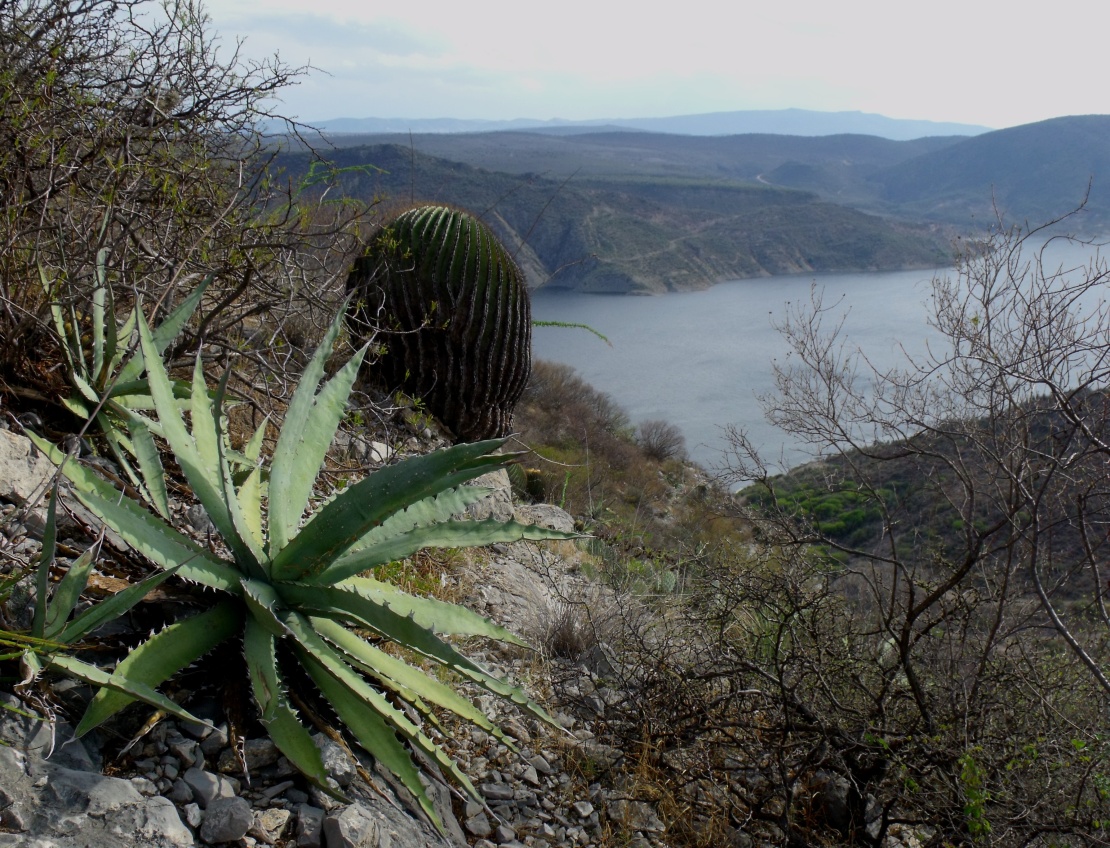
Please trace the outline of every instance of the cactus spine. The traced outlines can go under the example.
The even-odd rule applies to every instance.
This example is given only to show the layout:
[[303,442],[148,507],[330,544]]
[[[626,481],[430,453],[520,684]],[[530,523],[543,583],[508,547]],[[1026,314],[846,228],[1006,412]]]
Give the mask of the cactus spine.
[[476,440],[506,435],[511,428],[512,412],[529,376],[531,323],[529,294],[521,270],[489,229],[467,212],[439,206],[422,206],[400,214],[374,238],[349,275],[347,289],[357,293],[349,317],[355,338],[363,338],[375,327],[386,350],[376,366],[383,384],[422,399],[430,410],[462,440]]

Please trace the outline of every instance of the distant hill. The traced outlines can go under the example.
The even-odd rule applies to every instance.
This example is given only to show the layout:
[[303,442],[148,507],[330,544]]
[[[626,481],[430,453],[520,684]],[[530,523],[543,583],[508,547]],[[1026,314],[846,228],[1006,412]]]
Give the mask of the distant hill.
[[887,207],[915,217],[965,224],[993,219],[992,201],[1015,223],[1044,221],[1073,209],[1091,186],[1086,216],[1089,224],[1105,226],[1110,220],[1110,115],[1090,115],[1058,118],[989,133],[897,163],[875,174],[876,194]]
[[926,221],[955,226],[963,230],[981,230],[995,220],[994,203],[1009,221],[1039,223],[1075,208],[1092,184],[1088,206],[1078,222],[1093,234],[1110,228],[1110,116],[1091,115],[1060,118],[974,136],[930,137],[906,141],[851,134],[813,137],[755,134],[728,136],[699,136],[623,131],[553,134],[532,131],[447,134],[336,136],[337,146],[395,142],[435,156],[501,172],[574,178],[619,177],[717,179],[812,192],[828,201],[903,221]]
[[520,119],[504,121],[446,119],[362,118],[336,118],[319,122],[314,125],[327,133],[461,133],[521,130],[565,134],[603,129],[618,129],[702,136],[736,135],[753,133],[804,136],[849,134],[872,135],[889,139],[906,140],[930,136],[973,136],[989,131],[988,127],[966,124],[898,119],[858,111],[826,112],[798,109],[732,111],[670,117],[576,121],[554,119],[547,121]]
[[[723,280],[791,273],[933,267],[948,261],[947,242],[933,231],[899,225],[821,200],[815,194],[714,178],[610,175],[566,180],[490,171],[416,152],[401,144],[338,148],[333,159],[342,170],[340,188],[346,195],[367,199],[386,196],[397,206],[412,199],[462,205],[480,215],[498,232],[524,267],[531,283],[602,293],[647,293],[704,288]],[[306,167],[304,156],[286,155],[285,164],[294,174]]]

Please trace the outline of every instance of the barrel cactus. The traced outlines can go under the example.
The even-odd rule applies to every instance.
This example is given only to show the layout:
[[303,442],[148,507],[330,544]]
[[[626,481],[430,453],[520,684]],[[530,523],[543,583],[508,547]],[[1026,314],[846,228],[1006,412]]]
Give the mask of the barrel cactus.
[[352,334],[359,340],[375,329],[385,350],[377,364],[378,374],[388,389],[400,389],[424,402],[428,410],[463,440],[470,441],[505,436],[511,429],[512,411],[529,377],[531,324],[529,296],[522,271],[487,226],[465,211],[439,206],[423,206],[401,213],[379,232],[356,263],[346,286],[355,295],[348,319]]

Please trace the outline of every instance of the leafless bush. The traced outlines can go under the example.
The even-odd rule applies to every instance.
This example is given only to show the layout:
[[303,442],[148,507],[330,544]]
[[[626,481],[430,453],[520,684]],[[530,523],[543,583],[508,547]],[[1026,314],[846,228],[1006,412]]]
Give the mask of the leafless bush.
[[323,313],[333,313],[358,238],[354,226],[365,211],[349,204],[320,204],[320,193],[275,178],[272,167],[281,145],[265,135],[269,124],[280,121],[272,98],[303,72],[277,60],[250,61],[233,46],[222,50],[199,0],[89,0],[79,3],[21,0],[0,3],[0,203],[6,211],[0,225],[0,376],[8,392],[48,398],[55,387],[36,379],[41,353],[50,351],[49,303],[73,303],[79,315],[87,314],[88,296],[99,273],[112,287],[117,309],[141,297],[149,313],[166,311],[205,277],[213,278],[197,324],[182,336],[176,353],[207,345],[209,353],[265,351],[254,358],[272,381],[267,390],[281,392],[286,355],[281,325],[290,315],[321,323]]
[[647,420],[640,424],[638,430],[637,441],[643,451],[649,456],[661,462],[669,459],[682,458],[685,453],[685,440],[680,430],[674,425],[662,420]]

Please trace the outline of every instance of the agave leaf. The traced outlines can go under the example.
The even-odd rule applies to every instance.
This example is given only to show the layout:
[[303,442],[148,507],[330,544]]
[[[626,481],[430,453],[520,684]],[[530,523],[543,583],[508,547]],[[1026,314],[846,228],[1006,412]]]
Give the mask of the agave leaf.
[[[123,324],[116,330],[117,341],[116,348],[110,362],[110,370],[118,373],[115,381],[118,385],[120,373],[119,369],[124,357],[129,353],[129,346],[135,333],[137,306],[132,308]],[[118,340],[127,340],[128,346],[120,345]],[[132,351],[133,356],[138,356],[137,352]]]
[[80,374],[74,371],[69,376],[83,398],[94,406],[100,404],[100,399],[99,395],[90,383]]
[[241,582],[243,587],[243,596],[252,619],[274,636],[279,638],[289,634],[287,629],[277,615],[282,606],[280,597],[271,583],[259,580],[252,580],[244,578]]
[[[304,617],[295,613],[289,613],[283,618],[296,639],[299,657],[311,675],[314,664],[318,664],[329,676],[355,699],[353,713],[370,710],[376,713],[405,738],[428,755],[474,798],[479,797],[468,778],[450,758],[380,692],[372,687],[342,659],[340,655],[310,627]],[[312,676],[333,706],[339,707],[330,697],[337,687],[325,685],[314,675]]]
[[324,366],[340,330],[345,313],[345,304],[333,321],[302,375],[286,413],[271,465],[272,496],[269,507],[270,557],[275,556],[296,534],[300,519],[306,508],[316,477],[343,413],[345,404],[365,353],[364,347],[333,377],[317,395],[316,390],[323,376]]
[[310,735],[286,703],[276,657],[274,636],[254,619],[247,617],[244,631],[244,650],[253,692],[269,736],[286,757],[313,783],[327,793],[342,800],[347,800],[330,785],[321,754]]
[[[151,339],[158,354],[159,363],[161,363],[161,355],[173,340],[178,336],[189,320],[200,302],[205,290],[213,279],[209,275],[152,331]],[[117,379],[117,383],[125,383],[138,379],[146,365],[147,352],[140,349],[134,355],[120,370]],[[141,315],[137,309],[128,320],[138,325],[145,325],[145,319],[141,320]]]
[[44,638],[46,625],[49,615],[47,602],[49,583],[49,571],[56,554],[56,516],[58,492],[57,480],[55,480],[48,505],[44,534],[36,576],[36,599],[32,622],[31,636],[39,639]]
[[443,825],[429,798],[409,753],[398,740],[394,731],[375,710],[370,708],[342,682],[331,676],[326,666],[307,651],[299,652],[302,663],[347,730],[354,736],[358,744],[400,780],[416,799],[427,816],[442,833]]
[[263,468],[259,460],[268,420],[268,415],[256,430],[241,454],[225,450],[225,456],[229,463],[252,468],[238,489],[238,498],[247,528],[252,535],[257,545],[261,548],[264,540],[264,533],[262,521],[262,492]]
[[475,636],[488,638],[525,647],[526,643],[507,629],[461,605],[451,603],[432,598],[416,596],[404,592],[392,585],[368,577],[356,576],[344,580],[339,587],[352,589],[363,596],[388,605],[391,610],[400,615],[411,618],[419,625],[441,635]]
[[[43,266],[39,263],[38,270],[41,284],[43,289],[50,296],[50,308],[55,330],[61,343],[62,350],[70,373],[77,373],[78,367],[71,344],[70,334],[67,330],[67,324],[64,312],[58,298],[58,287],[50,281]],[[82,359],[81,365],[82,369],[84,364]]]
[[[238,633],[242,625],[242,613],[230,602],[222,602],[209,610],[173,623],[157,633],[135,648],[119,663],[111,678],[125,679],[132,685],[141,684],[154,689],[170,677],[199,659],[221,643]],[[76,731],[80,735],[97,726],[133,701],[135,697],[123,689],[101,688],[89,705]]]
[[140,553],[163,569],[175,569],[181,578],[235,594],[240,594],[239,574],[224,561],[214,557],[191,540],[127,498],[105,499],[96,493],[78,491],[78,498]]
[[489,691],[513,702],[555,727],[560,727],[544,710],[521,690],[491,675],[477,664],[410,618],[393,611],[387,603],[365,597],[355,592],[335,587],[306,586],[298,584],[281,584],[280,591],[287,604],[307,614],[315,612],[327,617],[344,617],[377,632],[387,638],[439,662],[473,681]]
[[[209,394],[203,373],[201,360],[198,355],[194,371],[191,415],[194,439],[204,467],[210,471],[219,493],[220,520],[227,524],[227,532],[220,532],[232,551],[235,559],[251,576],[264,577],[263,554],[242,513],[224,454],[226,439],[226,426],[223,422],[222,402],[231,371],[225,371],[215,395],[215,403]],[[218,528],[221,523],[214,518]]]
[[137,550],[162,568],[179,567],[179,577],[236,594],[240,593],[239,574],[225,562],[214,557],[206,550],[121,493],[86,467],[68,457],[51,443],[32,433],[27,433],[28,438],[74,483],[79,499]]
[[165,475],[159,452],[145,419],[135,413],[127,412],[126,420],[131,438],[131,450],[139,465],[144,489],[156,511],[167,521],[170,517],[168,495]]
[[425,548],[468,547],[523,540],[546,540],[579,538],[575,535],[535,525],[525,525],[512,521],[502,522],[492,519],[481,521],[451,521],[415,528],[402,535],[387,539],[344,556],[332,565],[317,573],[304,577],[309,583],[334,584],[347,578],[389,562],[406,558]]
[[[274,579],[296,579],[321,571],[345,552],[368,532],[396,513],[424,499],[461,484],[502,465],[513,457],[492,454],[504,440],[490,440],[471,444],[462,444],[380,469],[344,491],[322,508],[291,542],[275,556],[272,569]],[[271,474],[271,492],[278,486]]]
[[49,657],[47,664],[79,679],[98,687],[122,692],[134,699],[151,705],[185,721],[210,726],[208,722],[203,721],[190,713],[165,696],[145,684],[130,681],[122,677],[118,677],[68,655],[60,654]]
[[[249,555],[249,549],[239,537],[230,515],[229,506],[224,492],[223,477],[217,462],[216,467],[206,462],[203,450],[189,433],[176,408],[169,379],[145,321],[139,319],[140,339],[147,363],[147,372],[151,393],[157,408],[163,437],[168,441],[178,463],[220,535],[236,554],[238,562],[253,576],[263,576],[259,563]],[[193,408],[194,430],[199,433],[202,445],[213,422],[207,392],[193,391]],[[204,382],[199,357],[194,374],[194,390],[198,379]]]
[[172,568],[165,571],[156,573],[110,597],[94,605],[80,614],[57,634],[57,638],[66,643],[73,643],[106,622],[118,618],[143,599],[146,595],[180,569]]
[[91,374],[94,382],[103,379],[106,349],[105,328],[109,324],[114,331],[114,315],[109,319],[106,313],[107,282],[105,265],[108,252],[108,248],[102,248],[97,252],[95,273],[97,278],[97,284],[93,291],[92,298],[92,367]]
[[454,488],[417,502],[393,515],[381,524],[368,532],[357,542],[348,549],[348,554],[366,548],[383,540],[403,534],[414,528],[448,520],[453,516],[462,513],[469,505],[478,501],[494,491],[489,487],[465,485]]
[[346,661],[360,669],[365,673],[380,680],[387,688],[396,689],[404,699],[414,704],[422,699],[450,711],[462,719],[471,722],[495,736],[502,743],[515,750],[515,744],[476,706],[449,686],[438,681],[403,660],[388,654],[375,647],[333,620],[313,617],[310,621],[314,629],[344,654]]
[[[101,540],[99,539],[73,562],[65,575],[54,590],[48,607],[42,632],[38,635],[51,639],[59,639],[59,635],[75,608],[87,584],[90,572],[99,550]],[[68,641],[62,637],[60,641]]]

